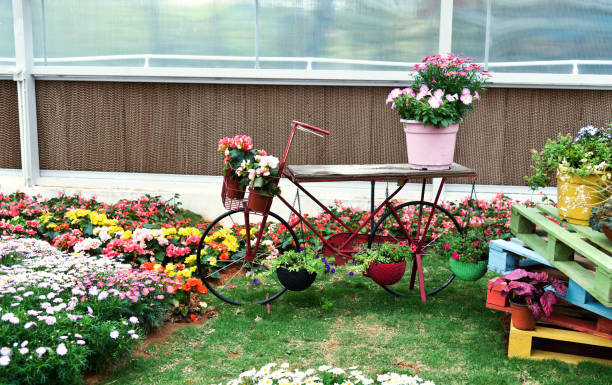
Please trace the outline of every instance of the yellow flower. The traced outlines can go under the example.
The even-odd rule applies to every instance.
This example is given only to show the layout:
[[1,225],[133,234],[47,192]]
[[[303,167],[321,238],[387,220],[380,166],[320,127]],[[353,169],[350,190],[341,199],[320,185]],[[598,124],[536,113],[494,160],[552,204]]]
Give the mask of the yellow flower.
[[167,272],[168,277],[172,277],[171,278],[175,276],[175,272],[174,271],[171,271]]
[[168,263],[165,268],[166,272],[173,271],[175,269],[175,265],[172,263]]
[[52,222],[51,222],[47,224],[46,228],[51,229],[55,229],[57,226],[58,225]]
[[45,211],[43,211],[43,215],[40,216],[40,221],[43,223],[47,223],[53,216],[47,212]]
[[118,231],[124,231],[124,229],[122,227],[118,226],[109,226],[107,232],[109,233],[107,234],[112,234]]
[[200,230],[194,227],[184,227],[186,228],[181,228],[178,230],[178,234],[182,236],[187,237],[194,235],[200,236],[201,234]]
[[185,263],[188,264],[190,264],[196,261],[197,257],[195,254],[191,254],[185,259]]
[[177,229],[173,227],[169,227],[171,228],[163,228],[161,229],[164,236],[174,235],[177,233]]
[[123,233],[122,238],[123,239],[131,239],[132,237],[132,232],[131,230],[127,230]]
[[190,270],[188,269],[184,269],[178,272],[177,273],[178,276],[182,276],[186,278],[190,278],[192,274]]
[[210,257],[209,256],[208,261],[211,266],[216,266],[216,258],[214,257]]
[[193,266],[189,268],[191,272],[195,272],[197,270],[197,266]]

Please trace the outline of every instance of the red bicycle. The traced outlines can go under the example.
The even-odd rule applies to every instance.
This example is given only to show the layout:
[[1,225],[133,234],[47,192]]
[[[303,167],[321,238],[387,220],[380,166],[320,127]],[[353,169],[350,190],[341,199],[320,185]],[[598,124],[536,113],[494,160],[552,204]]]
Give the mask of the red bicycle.
[[[301,245],[299,230],[307,227],[322,243],[321,253],[329,257],[335,257],[337,266],[352,260],[353,253],[366,246],[370,248],[379,243],[391,243],[408,242],[416,250],[412,259],[408,264],[404,278],[394,285],[388,286],[380,285],[387,291],[396,296],[419,295],[424,302],[428,295],[436,294],[451,283],[455,277],[448,267],[448,262],[437,253],[436,236],[442,231],[452,231],[463,232],[463,228],[452,214],[437,203],[447,177],[476,177],[475,171],[454,163],[450,170],[413,170],[407,164],[365,165],[310,165],[288,166],[286,161],[297,130],[308,132],[319,136],[330,135],[328,131],[301,122],[293,121],[290,135],[279,166],[279,175],[288,179],[301,192],[311,199],[346,231],[326,237],[281,194],[276,197],[289,208],[294,218],[290,223],[270,210],[271,202],[261,211],[254,211],[247,208],[247,197],[235,197],[228,185],[228,177],[224,179],[222,194],[223,205],[229,210],[214,220],[204,231],[197,249],[197,272],[209,291],[222,300],[231,304],[240,305],[247,303],[266,304],[281,296],[286,290],[275,277],[271,276],[261,279],[256,277],[257,270],[265,269],[265,262],[278,254],[292,248],[298,250]],[[328,181],[371,181],[371,212],[359,226],[347,223],[302,186],[302,182],[323,182]],[[407,181],[417,179],[422,181],[420,200],[395,204],[393,200],[404,187]],[[397,181],[397,188],[381,203],[374,208],[374,187],[376,181]],[[424,200],[427,181],[432,178],[442,178],[434,202]],[[208,257],[207,250],[215,247],[232,249],[233,254],[224,259]]]

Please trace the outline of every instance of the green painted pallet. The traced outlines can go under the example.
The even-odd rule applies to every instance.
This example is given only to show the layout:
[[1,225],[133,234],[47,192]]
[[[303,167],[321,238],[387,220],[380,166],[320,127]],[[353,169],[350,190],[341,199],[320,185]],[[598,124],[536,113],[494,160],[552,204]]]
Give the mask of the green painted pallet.
[[[562,222],[562,226],[550,220],[546,215],[558,218],[557,210],[553,206],[542,205],[537,208],[532,208],[516,205],[512,207],[511,226],[512,233],[529,247],[541,255],[555,267],[572,279],[606,307],[612,307],[612,244],[605,236],[585,226],[580,226]],[[577,254],[587,260],[591,268],[586,268],[584,263],[579,263],[580,258],[576,259]]]

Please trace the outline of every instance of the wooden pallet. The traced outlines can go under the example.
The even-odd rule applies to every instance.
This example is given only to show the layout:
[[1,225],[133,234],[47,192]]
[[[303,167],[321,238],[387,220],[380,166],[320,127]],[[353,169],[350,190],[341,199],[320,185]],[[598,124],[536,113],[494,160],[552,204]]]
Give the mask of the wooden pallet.
[[512,207],[511,226],[511,232],[527,246],[539,254],[554,267],[562,272],[584,289],[606,307],[612,307],[612,245],[603,234],[600,236],[587,227],[568,224],[563,223],[565,228],[549,219],[545,215],[558,218],[555,207],[542,205],[537,208],[532,208],[516,205]]
[[[523,268],[529,270],[545,266],[551,267],[552,265],[539,254],[528,248],[517,239],[515,238],[510,241],[496,240],[490,242],[490,251],[489,256],[488,269],[496,272],[500,274],[506,274],[518,268]],[[569,279],[567,292],[565,297],[558,295],[558,297],[577,306],[612,320],[612,308],[603,305],[573,280]],[[508,305],[492,303],[487,302],[487,306],[494,309],[501,310]]]
[[[562,299],[555,305],[553,314],[549,317],[542,318],[539,322],[545,324],[554,325],[610,339],[612,339],[612,317],[609,318],[578,307],[567,301]],[[495,279],[490,279],[488,286],[486,302],[486,307],[493,309],[510,313],[510,307],[507,299],[501,295],[502,284],[492,289],[492,284]]]
[[536,360],[555,359],[574,364],[583,361],[592,361],[612,365],[612,340],[580,332],[538,325],[534,331],[517,330],[511,324],[508,349],[508,357],[524,358]]
[[536,252],[525,247],[524,244],[514,237],[511,241],[497,240],[491,241],[489,245],[489,254],[488,269],[503,275],[507,274],[516,269],[520,268],[527,269],[533,266],[543,265],[553,267],[546,259]]

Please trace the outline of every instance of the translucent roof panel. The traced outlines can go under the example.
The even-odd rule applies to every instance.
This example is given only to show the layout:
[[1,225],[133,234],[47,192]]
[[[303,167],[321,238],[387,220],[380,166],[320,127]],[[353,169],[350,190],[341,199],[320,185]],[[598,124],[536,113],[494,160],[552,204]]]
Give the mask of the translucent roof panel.
[[[149,66],[238,67],[253,67],[250,63],[225,60],[229,56],[254,56],[254,44],[255,8],[253,0],[115,0],[93,1],[71,0],[49,0],[44,2],[32,1],[33,32],[34,36],[34,54],[39,62],[47,58],[47,65],[113,65],[142,67],[145,63],[144,55],[154,55],[146,59]],[[168,59],[159,55],[174,55]],[[216,55],[224,58],[215,60]],[[192,55],[206,57],[197,58]]]
[[[401,70],[407,68],[394,66],[396,62],[405,63],[417,62],[423,57],[437,51],[439,33],[440,1],[408,1],[386,0],[369,1],[327,0],[260,0],[259,44],[260,56],[267,57],[313,58],[312,69],[322,69]],[[274,61],[260,63],[263,68],[306,68],[308,63],[303,61],[287,62]],[[323,58],[331,60],[316,60]]]
[[[612,2],[601,0],[495,0],[491,2],[491,13],[489,59],[491,71],[512,72],[571,73],[576,70],[580,73],[612,74]],[[487,0],[465,0],[454,2],[453,23],[453,48],[455,52],[463,51],[469,56],[474,56],[480,61],[484,61],[485,51]],[[521,64],[498,66],[494,63],[518,62]],[[573,62],[578,60],[591,62],[589,63],[578,62],[576,69]]]
[[0,2],[0,36],[3,36],[0,40],[0,65],[5,65],[14,62],[15,55],[14,44],[14,37],[12,5],[12,1],[6,0]]

